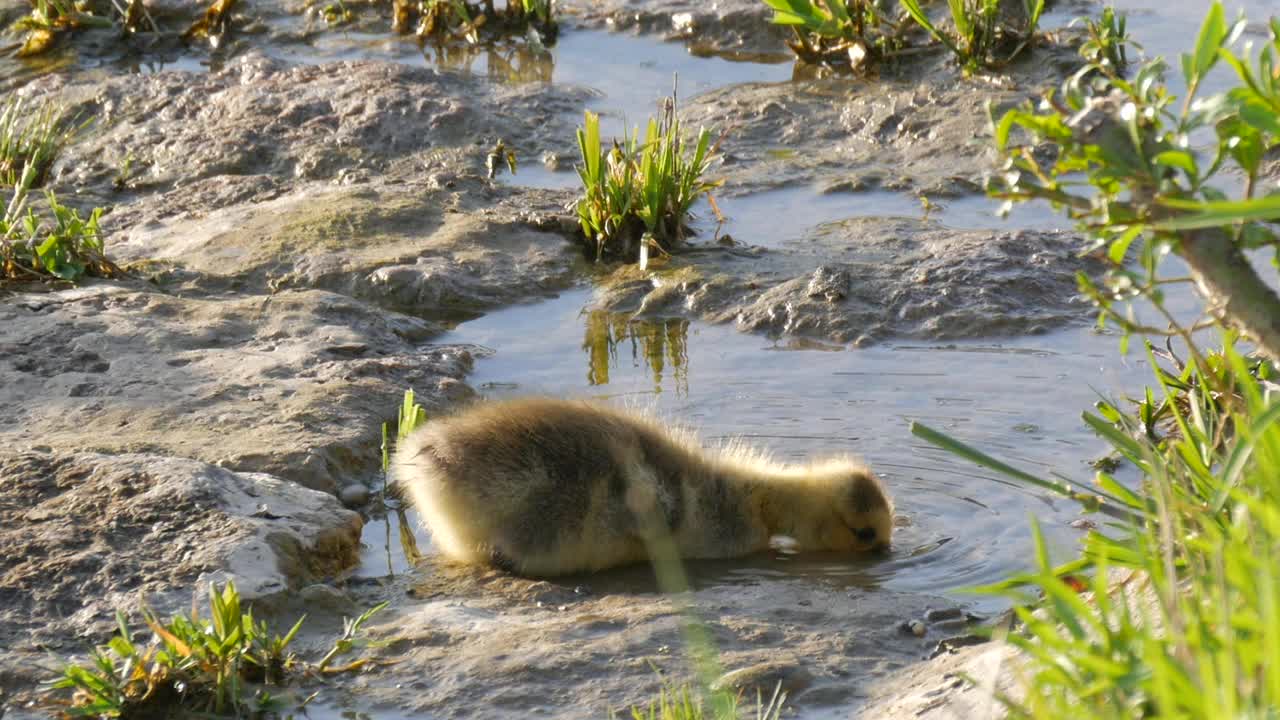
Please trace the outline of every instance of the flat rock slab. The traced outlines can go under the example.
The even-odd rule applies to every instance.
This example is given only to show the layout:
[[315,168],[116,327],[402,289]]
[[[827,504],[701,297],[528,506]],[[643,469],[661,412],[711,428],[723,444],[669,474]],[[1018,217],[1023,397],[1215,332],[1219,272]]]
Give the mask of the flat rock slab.
[[471,367],[472,357],[464,348],[422,348],[437,327],[420,319],[380,310],[348,297],[318,290],[280,292],[276,295],[184,297],[141,286],[101,283],[76,290],[9,297],[0,308],[0,406],[13,409],[0,416],[0,448],[23,450],[35,446],[114,453],[149,452],[198,459],[242,471],[268,472],[329,493],[377,468],[380,424],[394,411],[404,390],[417,387],[429,409],[471,394],[459,381]]
[[269,599],[329,576],[353,563],[359,552],[361,516],[342,508],[334,497],[263,473],[237,473],[202,462],[147,454],[112,455],[42,451],[17,452],[0,450],[0,648],[0,688],[29,691],[48,678],[49,651],[77,653],[89,644],[103,642],[115,628],[116,609],[133,610],[144,601],[163,616],[186,607],[212,582],[235,581],[244,598]]
[[[32,82],[21,93],[36,100],[55,98],[93,122],[74,144],[64,150],[54,168],[54,190],[75,190],[85,202],[120,203],[141,195],[164,193],[162,207],[175,213],[203,211],[277,193],[309,181],[335,181],[348,184],[391,174],[417,174],[442,166],[484,174],[486,155],[499,138],[523,158],[538,158],[544,150],[565,153],[573,148],[572,119],[590,95],[587,90],[536,85],[509,86],[395,63],[367,61],[294,66],[253,51],[232,60],[222,71],[203,73],[172,72],[76,80],[53,74]],[[235,184],[209,182],[220,177],[238,178]],[[124,193],[117,186],[127,162]]]
[[718,323],[732,322],[742,331],[811,338],[833,342],[865,344],[892,337],[943,339],[1033,333],[1090,317],[1088,304],[1078,297],[1076,272],[1097,272],[1098,263],[1078,256],[1080,241],[1072,235],[1031,231],[954,231],[931,222],[896,218],[860,218],[820,226],[804,238],[777,250],[704,248],[675,260],[667,270],[648,274],[626,267],[603,282],[595,301],[598,308],[652,317],[687,316]]

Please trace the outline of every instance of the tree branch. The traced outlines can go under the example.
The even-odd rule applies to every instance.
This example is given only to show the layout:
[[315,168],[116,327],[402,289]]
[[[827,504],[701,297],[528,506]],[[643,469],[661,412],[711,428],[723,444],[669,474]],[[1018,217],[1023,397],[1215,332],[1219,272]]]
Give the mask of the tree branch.
[[1233,325],[1257,344],[1264,353],[1274,360],[1280,360],[1280,297],[1259,277],[1246,257],[1227,232],[1220,228],[1210,228],[1180,233],[1181,256],[1188,262],[1200,292],[1205,298],[1215,316]]

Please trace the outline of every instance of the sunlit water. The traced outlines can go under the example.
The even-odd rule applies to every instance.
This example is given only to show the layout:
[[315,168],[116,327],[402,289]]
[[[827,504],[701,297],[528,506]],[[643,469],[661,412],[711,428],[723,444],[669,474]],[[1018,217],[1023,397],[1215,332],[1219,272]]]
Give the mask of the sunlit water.
[[[693,567],[697,582],[726,582],[799,573],[837,584],[939,593],[1002,579],[1030,563],[1029,517],[1038,516],[1057,548],[1065,552],[1078,532],[1067,526],[1080,515],[1072,504],[1017,486],[915,439],[907,429],[913,419],[944,431],[1044,477],[1055,471],[1085,482],[1093,475],[1086,463],[1104,449],[1078,419],[1102,391],[1137,387],[1147,376],[1145,360],[1117,358],[1115,340],[1079,328],[1041,337],[939,344],[908,342],[851,350],[742,334],[731,328],[677,320],[641,322],[599,312],[584,312],[591,290],[576,290],[554,300],[507,309],[463,325],[439,341],[472,344],[496,351],[478,363],[470,381],[488,397],[534,394],[599,398],[657,413],[698,430],[708,447],[741,436],[786,460],[853,452],[862,455],[891,487],[901,519],[891,555],[871,558],[767,556],[734,563],[711,563]],[[386,575],[385,523],[373,522],[365,535],[371,551],[362,572]],[[402,570],[406,565],[393,527],[390,567]]]

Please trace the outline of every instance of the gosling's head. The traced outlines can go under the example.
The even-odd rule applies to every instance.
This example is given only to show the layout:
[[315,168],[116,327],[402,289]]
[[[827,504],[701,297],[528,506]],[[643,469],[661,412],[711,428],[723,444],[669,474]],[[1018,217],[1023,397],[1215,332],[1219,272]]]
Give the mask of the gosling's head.
[[867,551],[887,549],[891,543],[893,527],[893,503],[880,480],[867,468],[861,465],[846,464],[833,469],[829,476],[832,490],[832,514],[822,531],[821,543],[828,549],[843,551]]

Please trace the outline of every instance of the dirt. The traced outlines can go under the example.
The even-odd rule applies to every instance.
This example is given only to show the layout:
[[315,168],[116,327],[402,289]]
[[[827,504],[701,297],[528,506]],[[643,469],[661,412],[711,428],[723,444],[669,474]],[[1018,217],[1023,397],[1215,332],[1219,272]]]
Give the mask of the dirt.
[[834,716],[869,697],[871,678],[887,676],[925,657],[940,638],[935,631],[920,639],[897,628],[904,615],[924,615],[928,608],[955,607],[949,600],[872,588],[846,588],[799,577],[759,581],[729,580],[724,563],[694,563],[689,567],[695,590],[684,597],[660,595],[648,568],[631,568],[557,582],[523,580],[492,571],[476,571],[431,563],[385,587],[365,589],[370,599],[408,594],[411,598],[371,631],[392,643],[379,654],[392,663],[379,672],[363,675],[348,689],[361,706],[404,716],[466,717],[483,707],[485,715],[536,712],[557,716],[599,716],[653,699],[664,684],[659,671],[678,677],[700,671],[689,664],[688,634],[701,635],[717,653],[716,666],[700,669],[720,686],[742,689],[751,704],[757,687],[769,694],[780,681],[788,692],[788,705],[808,717]]
[[931,221],[867,217],[818,226],[797,241],[776,249],[707,247],[675,257],[661,273],[641,273],[632,268],[620,270],[601,283],[595,303],[599,309],[628,312],[640,317],[686,316],[714,323],[733,323],[742,331],[864,345],[891,337],[946,339],[1042,333],[1056,326],[1088,319],[1087,306],[1077,295],[1075,273],[1101,271],[1099,262],[1077,256],[1081,242],[1073,235],[1030,231],[953,231]]

